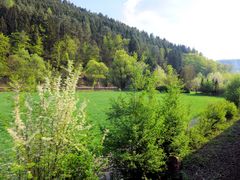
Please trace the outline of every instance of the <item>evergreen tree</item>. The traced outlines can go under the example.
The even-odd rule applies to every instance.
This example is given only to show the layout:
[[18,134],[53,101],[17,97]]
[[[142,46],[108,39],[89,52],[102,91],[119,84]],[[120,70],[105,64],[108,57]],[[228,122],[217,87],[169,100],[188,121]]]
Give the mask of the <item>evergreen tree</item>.
[[0,77],[6,76],[8,72],[7,63],[7,56],[10,51],[10,47],[9,38],[1,33],[0,34],[0,43],[1,41],[0,46]]
[[15,32],[11,34],[10,43],[11,41],[11,50],[12,54],[13,54],[17,53],[20,49],[29,50],[30,48],[30,39],[28,35],[23,31],[21,32]]
[[61,66],[66,67],[69,60],[77,61],[76,56],[77,58],[77,53],[79,46],[79,41],[68,36],[66,36],[61,40],[55,43],[54,47],[53,48],[53,52],[52,56],[53,62],[53,66],[57,68],[60,68]]
[[183,61],[181,52],[177,50],[174,49],[170,51],[167,56],[168,64],[170,64],[175,70],[176,68],[176,70],[179,74],[181,69],[182,69]]

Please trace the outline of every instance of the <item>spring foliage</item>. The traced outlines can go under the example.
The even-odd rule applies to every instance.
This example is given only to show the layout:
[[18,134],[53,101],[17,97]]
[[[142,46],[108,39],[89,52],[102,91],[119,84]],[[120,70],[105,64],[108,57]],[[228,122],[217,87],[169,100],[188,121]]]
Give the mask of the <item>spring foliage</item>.
[[239,76],[238,76],[234,78],[228,85],[226,89],[225,95],[227,100],[228,100],[235,103],[236,107],[237,105],[239,109],[240,105],[240,81]]
[[104,79],[106,79],[107,73],[108,73],[108,69],[106,65],[105,64],[101,62],[97,62],[97,61],[93,59],[94,60],[90,60],[87,65],[85,73],[87,78],[93,82],[93,86],[97,85],[95,84],[99,85],[100,81]]
[[154,75],[151,75],[146,78],[145,87],[142,92],[131,93],[128,98],[120,97],[117,101],[113,102],[110,112],[108,116],[112,126],[106,138],[105,148],[107,152],[111,152],[113,163],[116,168],[120,170],[124,177],[141,179],[142,178],[158,179],[161,172],[166,171],[166,164],[168,157],[174,155],[182,157],[188,153],[188,138],[186,135],[186,112],[180,102],[180,83],[172,69],[169,66],[169,78],[171,74],[172,81],[169,85],[166,97],[161,102],[157,98],[157,93],[155,90],[157,84]]
[[224,101],[220,103],[210,104],[207,108],[201,115],[198,120],[197,124],[193,127],[191,128],[190,133],[190,148],[193,149],[197,149],[199,148],[205,143],[212,138],[217,134],[229,123],[234,120],[238,117],[238,112],[237,108],[234,103],[228,102],[229,101]]
[[11,168],[11,178],[17,177],[21,179],[33,178],[40,179],[64,179],[68,178],[75,179],[97,179],[98,166],[101,160],[96,158],[90,149],[91,139],[89,132],[90,127],[87,122],[85,110],[86,104],[85,102],[79,105],[79,103],[75,96],[75,90],[79,75],[80,70],[73,71],[73,65],[70,63],[67,70],[68,75],[64,80],[59,76],[47,79],[45,83],[38,87],[38,96],[34,98],[28,97],[24,104],[20,103],[19,94],[16,95],[15,118],[14,126],[8,130],[12,137],[15,143],[16,155],[16,159]]

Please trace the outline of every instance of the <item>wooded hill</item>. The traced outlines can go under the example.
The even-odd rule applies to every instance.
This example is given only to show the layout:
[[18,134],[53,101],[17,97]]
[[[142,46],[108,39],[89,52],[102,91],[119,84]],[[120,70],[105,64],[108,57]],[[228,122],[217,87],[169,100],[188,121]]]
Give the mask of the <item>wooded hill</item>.
[[166,62],[172,64],[175,69],[180,70],[182,65],[181,54],[195,51],[183,45],[176,45],[166,40],[136,29],[101,14],[92,13],[83,8],[77,7],[65,0],[15,0],[14,5],[10,6],[5,5],[12,3],[2,3],[0,7],[0,31],[7,35],[11,35],[11,33],[24,31],[30,35],[31,41],[32,44],[36,43],[36,37],[41,35],[44,46],[44,59],[50,59],[50,55],[54,44],[66,35],[77,38],[82,46],[80,59],[88,61],[89,60],[87,56],[92,56],[87,53],[93,53],[99,50],[100,59],[108,65],[112,59],[110,55],[106,52],[106,48],[104,42],[104,36],[109,36],[114,39],[114,36],[119,35],[128,40],[127,46],[124,48],[130,53],[136,52],[139,57],[145,56],[147,59],[147,63],[152,67],[166,63]]
[[[175,69],[179,76],[184,82],[188,89],[192,89],[193,80],[198,77],[201,79],[208,76],[208,74],[218,72],[225,72],[228,70],[226,67],[206,58],[195,50],[183,45],[177,45],[148,33],[129,26],[101,14],[92,13],[65,0],[2,0],[0,3],[0,39],[3,43],[1,48],[2,59],[0,63],[5,64],[2,68],[0,75],[6,79],[12,79],[11,76],[16,75],[20,66],[16,64],[22,64],[23,69],[27,67],[23,62],[32,57],[40,57],[52,67],[60,70],[62,66],[66,67],[68,60],[73,60],[76,65],[81,64],[88,75],[88,81],[94,84],[95,75],[91,75],[93,71],[92,67],[95,67],[97,79],[106,79],[105,85],[109,83],[121,88],[126,88],[130,85],[129,80],[133,75],[132,68],[137,66],[132,62],[137,61],[143,63],[140,68],[145,73],[147,68],[152,72],[160,67],[166,72],[167,70],[167,65],[170,65]],[[124,66],[125,73],[120,72],[120,75],[125,77],[111,77],[116,71],[120,71],[120,66]],[[121,63],[113,63],[114,59],[120,59]],[[13,65],[13,60],[25,59],[18,62]],[[115,83],[120,78],[122,83]],[[131,67],[123,64],[132,64]],[[99,77],[99,71],[101,71],[101,77]],[[23,73],[19,71],[21,77]],[[23,70],[25,72],[29,70]]]

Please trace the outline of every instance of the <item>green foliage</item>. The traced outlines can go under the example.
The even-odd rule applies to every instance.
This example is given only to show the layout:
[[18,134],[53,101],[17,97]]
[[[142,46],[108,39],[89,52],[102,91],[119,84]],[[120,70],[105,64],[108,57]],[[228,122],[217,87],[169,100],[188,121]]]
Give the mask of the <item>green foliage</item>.
[[231,80],[226,89],[225,95],[226,99],[230,101],[235,103],[236,107],[237,105],[239,109],[240,105],[240,79],[238,76],[236,77],[232,80]]
[[73,67],[70,63],[67,70],[69,75],[64,79],[58,76],[57,77],[53,76],[38,88],[38,96],[35,98],[28,97],[25,101],[24,106],[19,99],[19,93],[16,97],[15,114],[15,122],[13,127],[9,129],[9,131],[15,143],[16,153],[16,159],[12,166],[11,178],[28,179],[67,179],[97,179],[97,174],[100,166],[101,160],[94,156],[94,152],[90,149],[92,137],[89,133],[90,126],[86,120],[86,115],[85,111],[86,103],[83,103],[77,108],[78,101],[75,95],[75,91],[80,72],[79,70],[73,71]]
[[135,62],[133,67],[131,81],[131,88],[134,90],[143,90],[145,88],[147,81],[148,77],[149,79],[150,73],[151,72],[149,72],[147,64],[143,63],[145,62],[139,61],[137,62]]
[[7,54],[8,54],[10,50],[10,46],[9,39],[6,35],[5,37],[1,32],[0,35],[0,43],[1,41],[0,46],[0,77],[4,76],[8,70],[7,69],[7,64],[6,60],[7,58]]
[[100,62],[98,62],[95,60],[90,60],[87,65],[86,68],[85,73],[87,78],[93,82],[93,86],[97,85],[95,84],[99,85],[100,81],[100,80],[105,79],[108,72],[108,68],[107,67],[104,63]]
[[225,117],[227,120],[231,120],[236,118],[238,114],[238,110],[235,105],[234,103],[226,103],[224,111],[225,109],[226,112]]
[[[22,31],[26,32],[30,37],[30,45],[35,45],[36,39],[32,38],[33,34],[37,34],[42,37],[44,48],[44,56],[54,64],[56,59],[50,56],[54,51],[54,44],[68,36],[80,41],[82,46],[78,48],[81,52],[77,60],[83,60],[83,68],[90,59],[101,59],[109,68],[115,55],[116,50],[125,49],[130,54],[137,53],[138,57],[142,57],[144,53],[146,56],[146,62],[152,71],[157,65],[163,66],[164,63],[172,64],[176,68],[178,72],[181,67],[182,62],[181,58],[184,53],[197,52],[194,50],[182,45],[176,45],[168,41],[131,27],[100,14],[92,13],[85,9],[76,7],[73,3],[63,0],[40,0],[15,0],[15,5],[11,8],[13,0],[1,0],[0,5],[0,11],[5,13],[0,14],[0,31],[6,34]],[[99,57],[95,56],[99,53]],[[36,53],[35,51],[29,53]],[[7,6],[3,4],[9,4]]]
[[106,144],[105,146],[108,152],[111,152],[114,164],[122,171],[124,177],[141,179],[139,178],[156,178],[159,173],[166,170],[166,162],[169,156],[173,155],[182,157],[188,153],[188,137],[186,133],[187,127],[188,117],[184,107],[180,102],[180,83],[174,74],[173,70],[169,65],[168,74],[171,75],[169,81],[168,91],[161,104],[157,99],[155,88],[156,88],[156,80],[155,76],[149,76],[146,82],[145,90],[141,92],[131,94],[129,99],[124,98],[120,98],[112,104],[111,110],[109,114],[109,119],[112,125],[106,139]]
[[199,54],[195,53],[190,53],[188,54],[184,54],[183,59],[183,63],[185,66],[190,65],[192,65],[194,68],[194,72],[195,70],[196,74],[201,73],[206,76],[210,73],[218,70],[218,63],[212,60],[210,60],[203,56]]
[[191,79],[190,86],[189,88],[193,91],[198,92],[201,88],[202,82],[204,77],[203,76],[201,73],[197,73],[199,74],[192,80]]
[[14,6],[15,3],[14,0],[2,0],[0,3],[2,5],[6,7],[6,8],[10,8]]
[[111,33],[107,33],[107,34],[103,39],[103,60],[113,60],[115,56],[116,51],[119,50],[124,49],[128,44],[128,40],[122,38],[122,36],[118,34],[116,35],[115,35]]
[[28,35],[27,36],[26,32],[22,31],[23,32],[15,32],[11,34],[10,43],[11,41],[11,50],[12,54],[14,54],[18,52],[19,50],[24,49],[29,50],[30,48],[30,39]]
[[169,155],[176,155],[182,157],[188,153],[188,138],[186,134],[187,125],[188,121],[187,109],[185,107],[181,102],[180,94],[181,92],[181,83],[174,74],[171,67],[170,66],[168,70],[169,80],[169,84],[167,87],[167,93],[163,100],[162,111],[162,113],[164,117],[164,144],[165,152]]
[[214,82],[211,80],[203,78],[201,81],[200,91],[207,94],[212,94],[214,91]]
[[82,63],[83,67],[85,67],[89,60],[96,59],[100,59],[100,50],[97,45],[97,44],[93,42],[94,43],[90,43],[84,42],[82,46],[80,48],[81,52],[80,56]]
[[193,87],[194,85],[193,80],[196,76],[195,67],[194,69],[193,65],[186,65],[182,68],[181,75],[181,76],[183,80],[185,83],[185,85],[186,89],[190,90],[194,89]]
[[166,90],[167,89],[166,86],[167,76],[164,70],[159,66],[157,66],[157,68],[153,71],[153,75],[157,78],[157,89],[160,90],[161,92],[160,88],[161,90],[161,87],[165,87],[164,89]]
[[178,72],[180,72],[180,71],[182,68],[183,61],[182,54],[178,51],[174,49],[175,50],[171,50],[168,54],[167,59],[168,59],[168,63]]
[[12,82],[12,84],[10,85],[17,84],[21,90],[32,90],[36,89],[36,86],[38,83],[43,81],[43,77],[46,76],[47,71],[46,68],[45,63],[42,58],[35,54],[31,55],[26,51],[27,50],[21,49],[15,54],[10,56],[7,61],[7,66],[8,71],[6,75],[9,77]]
[[30,50],[32,54],[36,54],[40,56],[42,56],[44,52],[44,50],[42,38],[43,37],[39,36],[39,34],[36,34],[35,38],[34,36],[35,41]]
[[186,89],[198,91],[199,89],[201,92],[209,94],[218,95],[223,93],[225,84],[223,75],[226,71],[227,73],[227,69],[228,68],[223,65],[221,65],[214,61],[206,58],[200,54],[192,53],[188,53],[190,54],[185,54],[183,57],[184,66],[182,69],[181,74],[180,74],[184,81]]
[[114,58],[110,72],[110,78],[112,79],[112,83],[116,86],[122,89],[126,88],[130,83],[129,79],[130,80],[132,76],[133,70],[134,65],[136,61],[136,58],[132,56],[129,56],[126,51],[122,50],[117,50],[115,55]]
[[215,73],[210,73],[205,77],[201,75],[200,74],[197,78],[193,79],[199,83],[200,78],[201,80],[200,87],[198,84],[198,90],[199,90],[204,93],[215,95],[218,95],[223,93],[225,86],[223,76],[220,72],[213,72]]
[[173,88],[178,89],[183,87],[183,85],[182,81],[179,80],[178,75],[174,69],[173,69],[171,65],[167,65],[165,72],[161,67],[158,67],[153,73],[154,77],[155,76],[157,84],[157,89],[161,91],[162,89],[167,91],[168,89]]
[[194,126],[190,131],[190,136],[191,142],[190,140],[190,145],[192,149],[197,149],[202,146],[205,142],[207,142],[209,138],[212,138],[212,136],[221,130],[222,125],[226,124],[229,121],[235,120],[238,114],[238,110],[234,104],[227,101],[222,101],[224,102],[213,103],[215,104],[210,104],[204,112],[203,112],[198,120],[197,125]]
[[79,46],[79,41],[68,36],[65,36],[64,38],[55,43],[54,47],[53,48],[53,52],[52,56],[53,62],[53,66],[60,69],[61,66],[66,67],[69,60],[73,60],[75,62],[77,61],[76,57],[78,48]]
[[114,164],[122,171],[124,177],[129,178],[133,177],[138,179],[145,178],[152,174],[156,174],[155,175],[165,169],[165,155],[163,150],[161,146],[162,138],[161,134],[163,129],[163,120],[159,113],[159,104],[153,96],[153,94],[147,94],[145,91],[140,93],[130,95],[129,99],[124,98],[120,97],[112,105],[109,115],[109,119],[112,125],[110,129],[109,133],[106,138],[106,142],[105,146],[108,152],[111,152]]

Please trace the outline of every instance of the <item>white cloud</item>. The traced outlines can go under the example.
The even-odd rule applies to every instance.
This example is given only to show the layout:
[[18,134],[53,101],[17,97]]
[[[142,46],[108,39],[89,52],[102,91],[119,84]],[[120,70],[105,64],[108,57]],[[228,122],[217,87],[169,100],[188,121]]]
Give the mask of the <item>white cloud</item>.
[[158,3],[151,5],[146,8],[140,7],[141,3],[147,3],[147,0],[127,0],[124,5],[124,22],[130,25],[154,34],[178,44],[184,44],[195,48],[200,51],[209,58],[217,59],[228,58],[240,58],[240,26],[238,22],[240,17],[240,12],[238,9],[240,6],[240,1],[236,0],[163,0],[159,0]]

